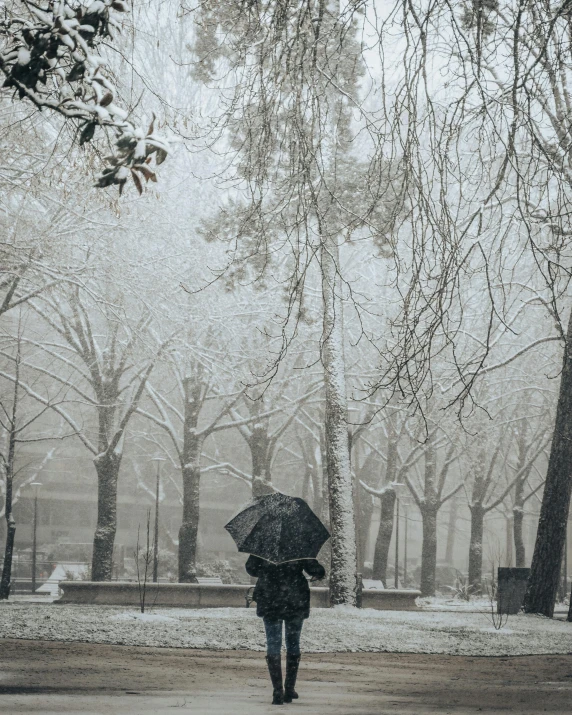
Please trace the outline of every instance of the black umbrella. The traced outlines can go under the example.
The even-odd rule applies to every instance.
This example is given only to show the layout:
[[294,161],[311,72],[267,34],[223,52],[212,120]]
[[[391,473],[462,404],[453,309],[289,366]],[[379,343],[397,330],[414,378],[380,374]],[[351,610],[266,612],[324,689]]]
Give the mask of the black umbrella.
[[225,526],[236,543],[239,551],[258,556],[275,564],[306,558],[316,558],[321,547],[330,536],[326,528],[302,498],[288,496],[278,492],[257,498],[236,516]]

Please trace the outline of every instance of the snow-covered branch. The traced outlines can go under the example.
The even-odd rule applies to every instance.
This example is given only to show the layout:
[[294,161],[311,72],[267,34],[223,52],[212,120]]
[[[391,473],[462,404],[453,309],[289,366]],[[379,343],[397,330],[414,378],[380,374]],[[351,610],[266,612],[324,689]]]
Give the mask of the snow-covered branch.
[[118,185],[120,193],[130,176],[140,194],[143,189],[143,181],[156,181],[156,175],[150,163],[154,157],[156,165],[162,163],[169,152],[168,143],[155,132],[155,119],[146,130],[130,117],[130,112],[124,108],[104,58],[99,52],[99,47],[106,42],[114,40],[113,33],[122,29],[118,14],[128,12],[128,5],[122,0],[94,0],[85,5],[78,0],[46,0],[37,4],[28,0],[21,0],[6,7],[4,19],[0,23],[0,37],[3,41],[0,53],[0,71],[5,75],[3,90],[13,90],[18,99],[30,101],[38,110],[50,109],[79,127],[79,145],[90,142],[99,127],[111,132],[112,154],[106,158],[107,166],[97,178],[97,187]]

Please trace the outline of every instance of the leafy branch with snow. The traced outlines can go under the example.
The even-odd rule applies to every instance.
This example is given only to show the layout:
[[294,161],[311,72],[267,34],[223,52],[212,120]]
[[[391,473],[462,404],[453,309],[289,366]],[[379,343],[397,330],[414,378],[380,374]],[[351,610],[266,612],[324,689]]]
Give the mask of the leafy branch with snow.
[[125,108],[105,59],[99,52],[101,45],[114,39],[114,31],[121,32],[120,14],[128,11],[128,5],[121,0],[96,0],[86,5],[76,0],[50,1],[39,4],[26,0],[17,0],[5,8],[5,16],[0,22],[0,69],[5,77],[2,88],[14,91],[14,98],[31,101],[40,111],[46,107],[77,126],[79,145],[91,142],[99,128],[106,130],[111,153],[104,158],[106,166],[96,178],[96,186],[100,188],[117,185],[121,193],[130,176],[139,193],[143,192],[143,181],[156,181],[155,167],[164,161],[170,151],[167,141],[156,133],[154,117],[147,129],[131,116],[131,111]]

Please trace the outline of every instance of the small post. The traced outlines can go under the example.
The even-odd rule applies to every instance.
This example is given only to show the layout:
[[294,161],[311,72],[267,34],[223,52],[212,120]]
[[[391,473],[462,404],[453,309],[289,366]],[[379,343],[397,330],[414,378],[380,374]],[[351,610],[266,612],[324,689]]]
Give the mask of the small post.
[[32,593],[36,593],[36,571],[37,549],[37,520],[38,494],[39,488],[43,485],[39,482],[33,482],[29,485],[34,488],[34,505],[33,518],[32,541]]
[[569,524],[567,520],[566,527],[564,543],[564,551],[563,566],[564,570],[563,579],[563,599],[567,596],[568,592],[568,535],[568,530]]
[[157,464],[156,475],[155,511],[154,535],[153,544],[153,572],[152,579],[153,583],[158,583],[158,553],[159,531],[159,502],[160,480],[160,466],[163,459],[162,457],[155,457],[154,460]]
[[358,572],[356,575],[356,608],[362,608],[363,594],[363,579],[362,574]]
[[394,588],[397,589],[399,588],[399,581],[398,577],[399,565],[399,526],[400,506],[399,497],[396,497],[396,518],[395,541],[395,563],[394,584]]

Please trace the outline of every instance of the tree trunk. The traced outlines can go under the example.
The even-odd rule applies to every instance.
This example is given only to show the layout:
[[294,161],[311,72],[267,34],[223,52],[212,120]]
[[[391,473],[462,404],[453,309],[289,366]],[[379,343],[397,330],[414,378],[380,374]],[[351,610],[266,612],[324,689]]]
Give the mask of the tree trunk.
[[365,562],[367,539],[373,508],[372,497],[358,484],[355,488],[360,490],[359,500],[357,508],[358,512],[356,518],[358,534],[358,541],[357,567],[359,572],[363,573]]
[[381,514],[380,515],[380,524],[375,545],[373,567],[373,578],[377,580],[381,580],[386,587],[387,569],[389,555],[390,545],[394,527],[394,520],[396,493],[392,488],[380,497]]
[[456,530],[456,526],[458,514],[458,501],[456,497],[453,497],[450,501],[449,517],[447,533],[447,540],[446,545],[445,560],[447,564],[454,565],[454,550]]
[[[6,513],[4,509],[4,513],[0,521],[0,543],[5,543],[6,535],[7,531],[6,518]],[[4,507],[4,502],[0,506],[0,512]],[[0,495],[0,500],[3,500],[3,495]]]
[[310,503],[311,486],[313,482],[313,471],[312,466],[307,463],[305,464],[304,473],[302,487],[302,499],[308,503]]
[[317,516],[322,520],[322,507],[323,499],[321,473],[321,465],[316,465],[312,473],[312,507]]
[[512,519],[510,515],[506,515],[505,518],[506,540],[506,553],[505,566],[512,567],[513,563],[513,544],[514,540],[512,523]]
[[527,590],[524,601],[524,610],[528,613],[538,613],[552,618],[558,588],[572,488],[572,313],[569,320],[563,360],[563,365],[553,439],[546,478],[536,540]]
[[178,579],[180,583],[197,583],[196,570],[196,564],[200,507],[200,465],[195,461],[184,468],[182,474],[183,496],[183,516],[179,531],[178,560]]
[[513,512],[513,534],[515,557],[515,567],[525,567],[526,558],[525,545],[523,534],[524,512],[524,489],[528,473],[518,480],[515,486],[515,492]]
[[[319,509],[315,512],[331,534],[331,529],[329,505],[329,497],[327,448],[325,436],[325,430],[321,430],[320,439],[320,458],[321,462],[318,468],[319,492]],[[326,577],[328,584],[329,582],[331,567],[331,539],[328,539],[323,546],[319,554],[319,558],[326,571]]]
[[304,472],[302,486],[302,497],[316,512],[316,498],[317,494],[316,487],[316,477],[318,470],[318,465],[316,457],[316,444],[314,439],[309,435],[305,433],[304,437],[298,437],[304,464]]
[[374,497],[363,488],[360,483],[362,481],[367,484],[371,484],[374,482],[378,472],[375,454],[372,450],[365,458],[360,468],[355,468],[357,480],[355,485],[356,499],[357,546],[358,554],[357,562],[358,566],[358,571],[363,574],[365,569],[365,563],[372,517],[374,506]]
[[110,581],[112,577],[113,553],[117,524],[117,488],[118,476],[122,454],[115,452],[106,454],[94,460],[98,481],[98,508],[97,523],[94,540],[92,559],[92,581]]
[[196,564],[200,510],[200,479],[201,473],[200,460],[202,448],[202,440],[197,436],[198,419],[201,406],[201,380],[187,377],[183,380],[184,396],[184,414],[182,460],[183,513],[181,525],[179,529],[178,564],[178,579],[180,583],[197,583],[196,570]]
[[471,520],[468,573],[468,582],[472,594],[480,594],[482,590],[483,543],[485,510],[481,504],[470,505]]
[[329,528],[329,523],[328,496],[329,492],[327,478],[327,454],[325,440],[325,435],[322,428],[320,431],[320,463],[316,469],[314,493],[315,506],[314,511],[323,523]]
[[[519,568],[525,567],[526,558],[525,545],[523,534],[524,514],[524,491],[530,471],[529,467],[518,479],[515,485],[514,502],[512,513],[514,551],[515,557],[515,566]],[[529,443],[527,439],[528,427],[526,420],[523,420],[519,428],[518,435],[518,442],[519,458],[517,464],[517,470],[524,469]]]
[[5,464],[6,486],[5,501],[6,537],[2,576],[0,582],[0,600],[7,600],[10,592],[12,561],[15,538],[16,524],[13,515],[13,487],[15,466],[16,444],[16,423],[19,401],[20,350],[20,341],[18,341],[18,350],[16,363],[15,382],[8,438],[8,458]]
[[268,421],[253,424],[252,434],[248,442],[251,451],[252,469],[252,497],[258,497],[273,493],[273,488],[271,483],[270,466],[270,438],[268,432]]
[[525,544],[523,536],[523,530],[524,512],[522,508],[515,507],[513,510],[513,532],[515,556],[515,566],[519,568],[525,567],[526,563],[526,557]]
[[356,605],[356,579],[357,563],[353,490],[348,437],[346,385],[343,337],[343,307],[338,269],[339,250],[336,242],[322,235],[321,259],[323,310],[323,335],[322,358],[324,369],[325,397],[325,430],[331,530],[331,552],[330,605],[343,604]]
[[11,511],[6,510],[7,530],[2,575],[0,582],[0,600],[7,600],[10,593],[12,562],[16,528],[16,524],[14,520]]
[[436,583],[437,543],[437,519],[438,507],[426,504],[421,507],[422,525],[422,534],[423,538],[422,547],[421,574],[421,594],[425,597],[435,597]]

